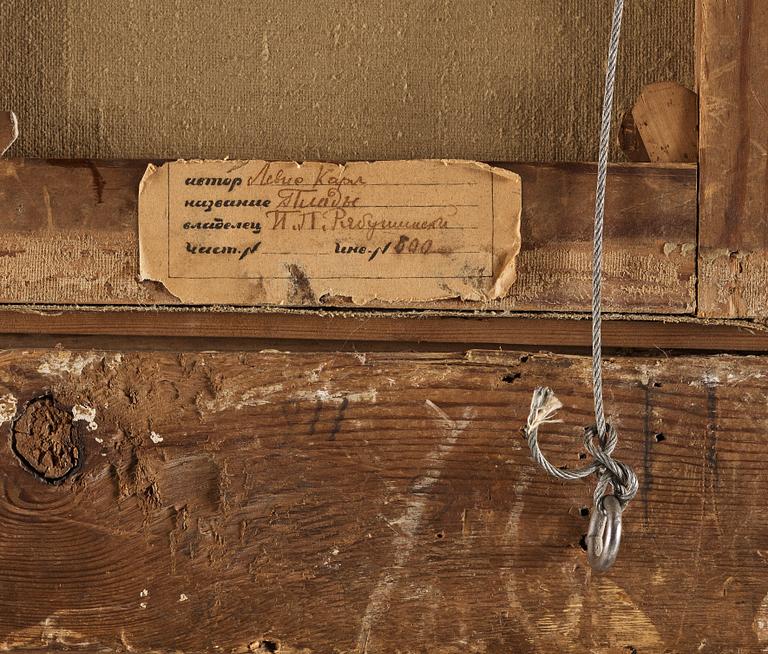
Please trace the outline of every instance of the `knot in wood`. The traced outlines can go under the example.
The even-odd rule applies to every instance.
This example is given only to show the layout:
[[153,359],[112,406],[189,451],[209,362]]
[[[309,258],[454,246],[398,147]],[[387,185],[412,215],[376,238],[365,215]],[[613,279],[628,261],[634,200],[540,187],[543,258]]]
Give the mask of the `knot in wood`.
[[60,483],[79,466],[82,454],[77,431],[73,423],[72,414],[61,406],[51,397],[42,397],[29,402],[22,413],[13,424],[12,433],[12,448],[26,468],[41,479],[49,483]]

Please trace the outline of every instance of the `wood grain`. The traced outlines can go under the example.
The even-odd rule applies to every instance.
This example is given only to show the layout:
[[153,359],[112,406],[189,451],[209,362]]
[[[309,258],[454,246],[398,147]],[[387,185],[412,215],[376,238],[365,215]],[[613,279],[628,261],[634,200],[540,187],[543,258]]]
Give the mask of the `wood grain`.
[[768,49],[768,3],[757,0],[735,0],[728,2],[713,0],[698,0],[699,49],[698,62],[701,113],[700,162],[701,169],[700,206],[699,313],[704,316],[766,318],[768,314],[768,263],[768,197],[765,190],[768,177],[768,69],[765,65],[765,53]]
[[[10,335],[28,338],[20,342],[54,344],[63,337],[105,337],[110,343],[125,343],[127,338],[167,349],[199,350],[276,347],[296,349],[355,349],[386,346],[391,349],[440,344],[463,349],[470,345],[483,346],[570,348],[589,348],[591,344],[591,323],[586,319],[558,316],[517,315],[493,316],[472,314],[460,316],[444,312],[416,313],[395,315],[372,311],[356,312],[330,312],[284,311],[280,312],[200,311],[180,308],[174,311],[109,308],[94,310],[31,309],[27,307],[9,307],[0,310],[0,332],[7,341]],[[694,318],[630,320],[606,315],[603,324],[604,347],[638,350],[687,350],[715,352],[768,352],[768,330],[758,324],[742,321],[708,323]]]
[[694,162],[698,161],[698,99],[694,92],[675,82],[658,82],[644,87],[632,111],[633,121],[639,134],[641,144],[648,156],[648,160],[655,163]]
[[[147,161],[78,161],[0,160],[0,302],[12,303],[171,305],[177,301],[159,285],[138,282],[136,197],[139,181]],[[696,169],[692,166],[619,165],[612,167],[608,186],[604,299],[607,311],[686,314],[695,311]],[[487,304],[448,302],[428,304],[431,308],[498,309],[521,311],[584,311],[589,309],[594,178],[594,166],[585,164],[502,164],[523,176],[523,248],[518,260],[519,276],[509,299]],[[346,306],[342,298],[330,298],[323,306]]]
[[[471,351],[464,354],[235,352],[198,354],[37,350],[0,353],[0,643],[3,649],[103,651],[368,653],[561,652],[752,652],[768,644],[766,492],[767,358],[748,357],[612,358],[606,364],[607,409],[620,430],[619,457],[637,469],[642,489],[625,514],[625,539],[618,565],[606,576],[591,575],[579,542],[587,527],[591,484],[556,482],[532,466],[520,430],[535,385],[550,384],[564,402],[563,423],[548,425],[541,435],[544,447],[559,464],[579,465],[580,428],[590,421],[589,362],[585,357]],[[59,485],[47,484],[20,463],[11,449],[12,420],[43,395],[74,414],[70,425],[83,463]],[[445,421],[428,401],[450,416]]]

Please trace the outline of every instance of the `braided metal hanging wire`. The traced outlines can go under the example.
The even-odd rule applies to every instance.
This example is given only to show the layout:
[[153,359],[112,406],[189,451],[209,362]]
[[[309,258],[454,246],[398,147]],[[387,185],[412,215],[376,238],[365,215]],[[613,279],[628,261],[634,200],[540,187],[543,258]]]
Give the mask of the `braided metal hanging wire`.
[[[599,149],[595,206],[593,243],[592,296],[592,381],[594,404],[595,425],[585,429],[584,445],[594,460],[589,464],[574,471],[553,466],[541,451],[538,440],[538,430],[541,425],[558,421],[553,418],[562,405],[550,388],[537,388],[534,392],[525,431],[533,460],[552,476],[566,480],[576,480],[595,474],[598,478],[594,494],[594,505],[587,542],[590,562],[597,570],[606,570],[614,563],[621,535],[621,512],[638,491],[638,480],[632,468],[612,458],[618,439],[617,431],[605,421],[603,401],[602,358],[602,272],[605,206],[613,101],[624,4],[624,0],[615,0],[613,14],[603,101]],[[609,486],[613,489],[613,495],[607,495]]]

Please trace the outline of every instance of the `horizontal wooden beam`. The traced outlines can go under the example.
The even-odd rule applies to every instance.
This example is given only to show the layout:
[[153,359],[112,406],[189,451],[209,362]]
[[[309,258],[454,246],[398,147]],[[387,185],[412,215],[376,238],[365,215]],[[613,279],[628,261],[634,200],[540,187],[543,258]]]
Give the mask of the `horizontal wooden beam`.
[[[586,318],[547,315],[493,316],[470,314],[459,317],[447,312],[429,314],[417,313],[394,315],[377,312],[318,313],[305,311],[258,312],[213,311],[182,309],[168,310],[84,309],[80,310],[0,307],[0,334],[33,335],[114,336],[172,338],[179,347],[179,339],[192,339],[200,349],[215,349],[211,342],[198,339],[217,339],[217,346],[232,349],[232,341],[245,348],[247,339],[268,342],[304,341],[302,348],[315,347],[323,340],[338,349],[362,343],[437,344],[454,344],[465,349],[473,344],[533,347],[589,347],[591,343],[591,323]],[[608,316],[603,325],[605,347],[635,349],[669,349],[724,352],[768,352],[768,328],[744,321],[708,323],[691,319],[630,319]]]
[[591,574],[581,543],[588,526],[593,482],[558,482],[534,466],[520,432],[534,387],[551,385],[565,405],[561,422],[542,429],[541,444],[558,465],[582,466],[582,427],[592,421],[589,357],[472,351],[466,354],[406,353],[140,353],[124,350],[109,353],[35,350],[0,351],[0,642],[9,650],[237,652],[569,652],[754,652],[768,644],[768,602],[766,576],[768,449],[767,359],[758,357],[614,357],[605,365],[606,407],[621,436],[615,456],[636,469],[641,489],[624,514],[624,536],[618,563],[606,576]]
[[[61,161],[57,160],[0,160],[0,303],[172,305],[178,301],[158,284],[138,282],[137,189],[147,161]],[[604,301],[607,309],[615,312],[681,314],[695,312],[696,216],[696,166],[634,164],[612,166],[608,186]],[[500,164],[522,175],[523,184],[522,250],[518,262],[518,278],[508,299],[485,304],[450,301],[419,305],[423,308],[529,311],[581,311],[589,308],[591,284],[591,250],[595,168],[592,164]],[[323,306],[346,306],[343,298],[330,298]]]

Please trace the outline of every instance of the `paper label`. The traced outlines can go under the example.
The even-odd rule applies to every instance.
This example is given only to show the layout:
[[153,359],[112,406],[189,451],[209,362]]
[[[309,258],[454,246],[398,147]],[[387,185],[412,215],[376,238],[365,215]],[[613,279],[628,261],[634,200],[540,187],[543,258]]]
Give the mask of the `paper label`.
[[520,244],[521,182],[515,173],[470,161],[416,160],[340,164],[251,161],[179,161],[148,167],[139,189],[140,277],[163,283],[172,294],[189,304],[278,304],[317,305],[332,297],[345,297],[359,304],[375,300],[397,303],[457,297],[476,300],[505,296],[515,278],[515,260]]

